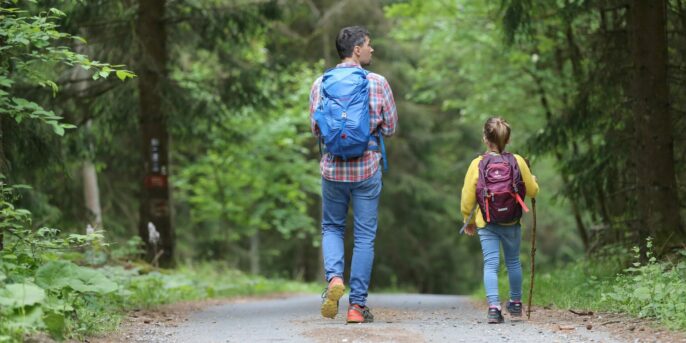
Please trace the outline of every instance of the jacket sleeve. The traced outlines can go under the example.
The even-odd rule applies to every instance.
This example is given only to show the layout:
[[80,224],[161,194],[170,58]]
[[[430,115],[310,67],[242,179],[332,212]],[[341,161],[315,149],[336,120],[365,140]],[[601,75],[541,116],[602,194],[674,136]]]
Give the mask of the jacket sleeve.
[[320,100],[319,96],[321,84],[321,77],[317,78],[311,88],[309,99],[309,111],[310,125],[311,131],[316,137],[320,137],[320,132],[314,117],[315,110],[318,105]]
[[526,196],[530,198],[535,198],[539,191],[539,186],[537,182],[531,172],[529,167],[524,159],[520,156],[515,154],[517,161],[526,189]]
[[397,128],[398,124],[398,117],[397,110],[395,102],[392,91],[388,82],[385,78],[382,78],[382,96],[383,100],[382,102],[383,106],[382,113],[382,117],[383,121],[380,128],[381,132],[384,136],[392,136],[395,132]]
[[[461,210],[463,217],[463,222],[466,223],[469,216],[476,206],[476,189],[478,178],[478,165],[481,158],[479,157],[472,161],[465,176],[461,197]],[[471,218],[470,224],[475,224],[476,215]]]

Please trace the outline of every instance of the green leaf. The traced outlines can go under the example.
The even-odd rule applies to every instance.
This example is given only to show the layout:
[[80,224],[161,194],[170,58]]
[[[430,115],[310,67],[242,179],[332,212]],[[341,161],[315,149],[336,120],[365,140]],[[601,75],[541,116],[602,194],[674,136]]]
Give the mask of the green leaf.
[[65,319],[63,314],[56,312],[49,312],[43,316],[43,321],[51,335],[59,340],[62,340],[64,332],[65,326]]
[[645,287],[640,287],[636,289],[635,289],[633,293],[633,296],[637,299],[641,301],[646,301],[650,299],[651,297],[651,293],[649,288]]
[[86,293],[91,292],[101,294],[109,293],[117,290],[117,284],[111,281],[100,272],[93,269],[78,266],[70,262],[64,261],[52,261],[42,266],[37,270],[35,279],[37,284],[47,289],[62,290],[60,289],[68,288],[78,292]]
[[53,125],[53,129],[54,133],[60,136],[63,136],[65,132],[64,128],[62,126],[58,125]]
[[53,97],[55,96],[59,89],[59,87],[54,81],[48,80],[44,83],[51,87],[53,93]]
[[35,330],[36,327],[42,327],[42,320],[43,312],[41,306],[36,306],[28,309],[29,310],[15,311],[14,315],[10,317],[7,326],[15,328],[31,329]]
[[58,9],[54,8],[51,8],[50,7],[49,12],[58,16],[66,16],[66,14]]
[[[14,211],[16,214],[21,215],[30,216],[31,214],[31,212],[25,209],[18,209]],[[17,188],[19,187],[14,187]]]
[[8,78],[2,77],[0,75],[0,86],[7,87],[11,87],[14,81]]
[[124,81],[127,77],[131,77],[129,73],[123,70],[118,70],[116,71],[116,75],[120,80]]
[[45,298],[45,291],[41,288],[35,285],[26,283],[17,283],[15,284],[10,284],[1,289],[0,290],[0,305],[15,308],[33,305],[42,302]]

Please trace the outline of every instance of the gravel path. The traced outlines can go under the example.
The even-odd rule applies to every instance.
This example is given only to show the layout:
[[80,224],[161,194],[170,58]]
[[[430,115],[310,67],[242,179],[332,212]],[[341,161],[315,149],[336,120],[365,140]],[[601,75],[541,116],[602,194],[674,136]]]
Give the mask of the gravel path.
[[525,320],[512,320],[507,314],[505,324],[490,325],[485,322],[485,309],[475,307],[468,297],[460,296],[406,294],[393,294],[377,295],[370,295],[369,304],[375,316],[375,322],[371,324],[345,324],[346,297],[342,298],[338,316],[334,320],[322,318],[319,314],[319,298],[315,295],[302,295],[275,299],[257,300],[213,306],[192,314],[182,324],[175,327],[157,327],[154,336],[148,336],[146,341],[173,342],[340,342],[348,343],[357,342],[555,342],[624,342],[606,332],[587,329],[581,326],[557,330],[536,326]]

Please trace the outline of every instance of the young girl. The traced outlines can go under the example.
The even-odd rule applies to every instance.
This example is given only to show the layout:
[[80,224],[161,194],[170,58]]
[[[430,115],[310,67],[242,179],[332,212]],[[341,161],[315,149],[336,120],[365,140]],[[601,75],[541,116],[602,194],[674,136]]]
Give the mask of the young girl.
[[[523,200],[523,195],[534,198],[537,194],[539,187],[524,159],[518,155],[512,156],[504,150],[509,141],[511,128],[508,123],[500,117],[487,119],[483,131],[483,140],[488,149],[487,153],[474,159],[470,165],[466,175],[462,191],[461,208],[465,224],[465,233],[472,236],[478,231],[484,258],[484,285],[489,306],[487,318],[489,323],[501,323],[505,320],[502,315],[498,289],[498,277],[500,253],[500,245],[502,244],[508,273],[510,289],[510,299],[505,306],[512,317],[522,316],[522,269],[519,257],[521,237],[521,229],[519,218],[522,212],[522,207],[526,210]],[[495,160],[510,170],[503,172],[502,168],[494,172],[496,177],[511,170],[513,175],[507,185],[515,184],[514,191],[500,192],[484,189],[485,162],[480,164],[486,158],[488,162]],[[499,200],[493,196],[504,193],[511,198],[508,206],[493,207]],[[509,219],[502,214],[508,212],[508,207],[518,210]],[[477,207],[477,183],[483,200]],[[516,162],[516,166],[509,167],[508,161]],[[516,188],[518,183],[521,189],[522,183],[525,190]],[[497,220],[498,216],[505,220]]]

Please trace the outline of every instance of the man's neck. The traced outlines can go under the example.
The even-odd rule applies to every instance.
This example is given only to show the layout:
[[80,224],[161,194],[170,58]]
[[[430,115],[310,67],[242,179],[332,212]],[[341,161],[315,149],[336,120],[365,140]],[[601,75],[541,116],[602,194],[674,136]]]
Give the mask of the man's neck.
[[361,65],[358,59],[357,59],[353,57],[346,57],[348,58],[344,58],[340,63],[341,64],[352,64]]

